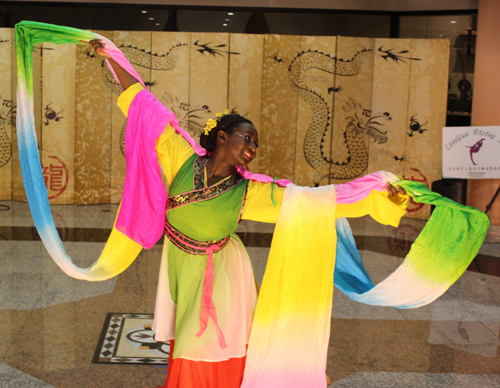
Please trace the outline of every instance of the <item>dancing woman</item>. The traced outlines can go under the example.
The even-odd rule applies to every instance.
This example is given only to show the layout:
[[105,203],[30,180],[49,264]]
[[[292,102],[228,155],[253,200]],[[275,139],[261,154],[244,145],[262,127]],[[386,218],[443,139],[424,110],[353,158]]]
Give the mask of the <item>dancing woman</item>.
[[[26,193],[35,225],[47,250],[58,266],[68,275],[81,280],[98,281],[116,277],[131,264],[142,248],[151,248],[163,234],[167,236],[162,257],[154,326],[157,341],[172,341],[166,386],[188,388],[324,388],[333,291],[332,276],[337,287],[352,299],[369,305],[414,308],[431,303],[446,291],[462,274],[479,251],[489,225],[488,217],[476,209],[458,204],[430,191],[421,183],[401,180],[389,172],[377,172],[344,184],[312,188],[295,186],[290,182],[252,173],[243,168],[256,156],[259,135],[251,122],[237,115],[219,114],[208,122],[200,141],[202,148],[180,127],[177,119],[146,89],[138,74],[117,47],[109,40],[92,32],[35,22],[20,22],[15,28],[18,77],[18,106],[17,135],[20,161]],[[98,260],[90,268],[78,268],[65,251],[54,224],[42,173],[34,123],[32,52],[36,43],[78,43],[91,42],[98,54],[105,58],[124,90],[117,103],[128,118],[125,138],[127,170],[122,199],[114,227]],[[397,226],[407,204],[406,191],[415,201],[437,206],[401,266],[376,286],[366,272],[345,217],[359,217],[368,214],[381,223]],[[234,233],[241,219],[277,223],[257,304],[257,290],[250,262],[242,243]],[[170,185],[168,195],[162,182],[158,161]],[[395,190],[388,182],[405,189]]]
[[[243,376],[247,347],[257,296],[256,284],[250,260],[242,242],[235,233],[241,219],[272,223],[276,222],[281,206],[285,189],[272,182],[264,183],[245,178],[240,174],[238,166],[246,166],[255,158],[259,144],[258,133],[251,120],[226,111],[209,121],[199,140],[210,156],[198,156],[190,145],[169,124],[156,143],[156,151],[165,176],[170,183],[165,232],[167,238],[164,243],[153,328],[157,341],[170,341],[170,357],[166,388],[240,388]],[[386,193],[375,192],[359,203],[336,206],[336,217],[359,217],[370,213],[380,223],[397,226],[400,218],[405,212],[407,197],[403,189],[397,190],[388,183]],[[90,42],[98,55],[108,59],[124,90],[117,102],[126,116],[137,94],[143,89],[142,85],[107,54],[101,41],[95,40]],[[396,211],[386,212],[377,211],[388,204]]]

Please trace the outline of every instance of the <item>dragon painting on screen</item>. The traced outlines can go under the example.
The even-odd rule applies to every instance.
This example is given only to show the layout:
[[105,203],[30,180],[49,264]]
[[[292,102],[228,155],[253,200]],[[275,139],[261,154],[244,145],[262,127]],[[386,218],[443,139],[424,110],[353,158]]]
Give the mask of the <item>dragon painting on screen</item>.
[[[100,31],[115,42],[143,79],[147,88],[178,117],[181,126],[196,139],[213,113],[227,108],[252,120],[266,141],[253,165],[254,172],[283,177],[305,186],[339,183],[380,170],[391,170],[399,176],[411,177],[416,169],[427,183],[441,178],[440,151],[441,129],[445,123],[449,45],[448,40],[433,40],[233,34],[219,33]],[[75,166],[68,165],[70,180],[75,178],[74,199],[77,204],[118,202],[125,174],[124,143],[126,120],[115,107],[121,90],[108,67],[86,47],[77,48],[75,95],[66,94],[60,99],[55,89],[43,91],[50,83],[41,81],[43,105],[35,98],[45,131],[66,131],[74,127],[74,140],[64,146],[75,151]],[[10,154],[10,139],[0,134],[0,145],[4,151],[0,163],[5,162]],[[56,101],[77,101],[74,113]],[[428,218],[426,206],[410,214],[418,218]],[[53,68],[46,64],[40,78],[46,78]],[[47,60],[60,47],[47,48]],[[46,138],[45,147],[51,147],[51,140]],[[13,172],[19,168],[14,160]]]
[[[325,141],[330,127],[329,120],[335,113],[330,109],[326,99],[333,93],[343,93],[349,95],[349,91],[329,84],[328,79],[319,75],[311,76],[309,70],[314,69],[340,77],[354,77],[363,71],[363,66],[366,58],[378,55],[386,61],[393,61],[398,64],[407,65],[409,61],[418,61],[422,59],[408,57],[409,50],[386,49],[382,46],[376,50],[363,48],[352,57],[346,60],[315,50],[303,51],[292,61],[280,58],[279,54],[274,53],[273,58],[277,63],[287,64],[290,75],[290,86],[300,99],[306,102],[312,111],[311,118],[303,146],[304,155],[308,163],[314,170],[314,184],[318,185],[324,178],[343,179],[351,179],[361,175],[368,168],[368,147],[364,137],[369,138],[373,143],[382,144],[388,141],[388,131],[383,128],[386,123],[392,119],[389,112],[375,112],[365,108],[351,96],[343,108],[346,113],[344,131],[343,135],[348,154],[347,161],[336,160],[326,153],[323,145]],[[327,86],[326,90],[328,94],[323,95],[312,88],[314,83],[321,83]]]

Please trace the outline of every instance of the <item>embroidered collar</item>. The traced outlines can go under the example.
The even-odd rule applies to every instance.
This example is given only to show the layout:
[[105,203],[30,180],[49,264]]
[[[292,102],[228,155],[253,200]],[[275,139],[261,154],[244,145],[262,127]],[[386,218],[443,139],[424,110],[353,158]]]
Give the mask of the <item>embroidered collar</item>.
[[205,156],[200,156],[196,158],[193,167],[193,190],[202,190],[207,188],[214,187],[218,186],[229,180],[233,180],[233,182],[236,180],[241,181],[241,176],[236,170],[232,176],[226,178],[220,181],[216,184],[211,186],[205,186],[206,179],[206,164],[210,158]]
[[167,205],[167,211],[177,207],[214,198],[229,190],[239,184],[244,179],[236,171],[232,176],[212,186],[205,187],[204,182],[204,173],[203,169],[206,165],[209,159],[208,157],[200,156],[195,161],[193,167],[193,191],[185,193],[181,193],[168,198]]

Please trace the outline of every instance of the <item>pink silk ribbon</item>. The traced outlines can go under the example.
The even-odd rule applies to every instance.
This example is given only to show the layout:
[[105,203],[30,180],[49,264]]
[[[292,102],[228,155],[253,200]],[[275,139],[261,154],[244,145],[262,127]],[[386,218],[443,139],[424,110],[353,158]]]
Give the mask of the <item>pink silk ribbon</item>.
[[197,338],[204,334],[207,327],[209,318],[211,318],[216,329],[219,343],[222,349],[226,349],[227,345],[222,331],[218,324],[216,308],[212,298],[214,274],[213,261],[213,253],[218,250],[218,245],[212,245],[206,249],[208,255],[208,259],[204,275],[203,293],[200,314],[200,330],[196,335]]
[[379,171],[374,173],[358,178],[350,182],[335,185],[336,197],[336,204],[352,204],[360,201],[367,197],[373,190],[378,191],[385,191],[387,183],[392,183],[400,179],[390,172],[383,171]]
[[285,187],[292,182],[288,180],[284,179],[278,179],[276,180],[266,175],[262,174],[253,173],[247,170],[242,166],[236,166],[236,169],[239,174],[245,179],[263,183],[273,183],[273,182],[279,186],[280,187]]

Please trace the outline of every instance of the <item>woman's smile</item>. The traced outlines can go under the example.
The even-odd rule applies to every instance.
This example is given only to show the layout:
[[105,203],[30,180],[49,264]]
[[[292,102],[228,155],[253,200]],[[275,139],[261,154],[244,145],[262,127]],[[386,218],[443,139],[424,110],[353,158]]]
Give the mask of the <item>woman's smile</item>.
[[245,156],[249,159],[249,161],[253,160],[254,156],[254,153],[248,150],[246,150],[243,152]]

